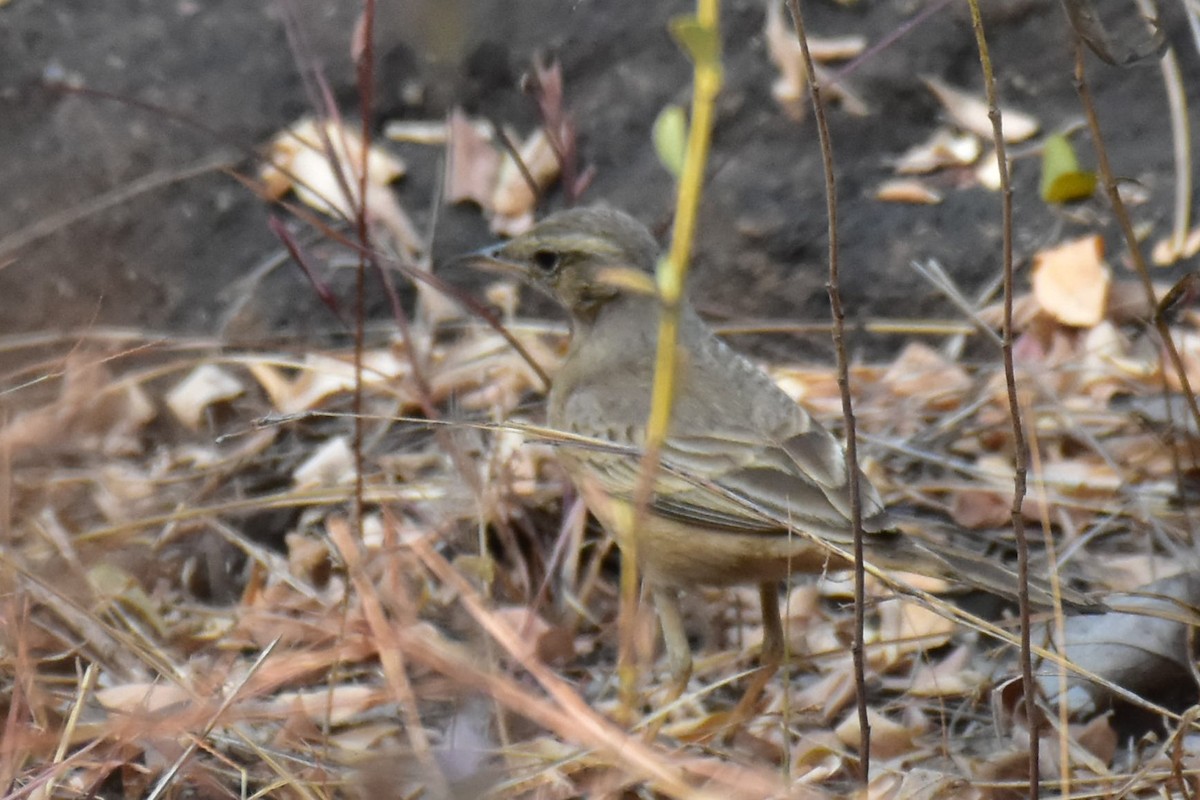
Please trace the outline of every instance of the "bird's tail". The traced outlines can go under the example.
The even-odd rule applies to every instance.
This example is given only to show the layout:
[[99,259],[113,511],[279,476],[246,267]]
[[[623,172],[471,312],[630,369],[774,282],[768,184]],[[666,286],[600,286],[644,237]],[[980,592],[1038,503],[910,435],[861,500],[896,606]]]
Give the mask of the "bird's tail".
[[[923,574],[984,591],[1015,602],[1019,600],[1020,579],[1017,572],[1003,564],[994,556],[982,554],[941,539],[935,539],[926,534],[923,529],[913,530],[905,523],[895,538],[882,548],[874,547],[876,543],[883,544],[882,537],[869,537],[872,546],[868,557],[878,566]],[[1047,576],[1030,573],[1028,580],[1029,601],[1034,608],[1051,609],[1059,605],[1071,611],[1087,613],[1099,613],[1109,610],[1104,603],[1059,581],[1055,584]]]

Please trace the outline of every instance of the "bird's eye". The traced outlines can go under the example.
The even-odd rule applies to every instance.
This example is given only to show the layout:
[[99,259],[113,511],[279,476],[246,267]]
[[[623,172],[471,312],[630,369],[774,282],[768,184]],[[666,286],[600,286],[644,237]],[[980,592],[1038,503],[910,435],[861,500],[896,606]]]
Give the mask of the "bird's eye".
[[532,260],[535,266],[543,272],[549,273],[554,271],[558,267],[560,259],[560,254],[556,252],[547,250],[539,250],[533,254]]

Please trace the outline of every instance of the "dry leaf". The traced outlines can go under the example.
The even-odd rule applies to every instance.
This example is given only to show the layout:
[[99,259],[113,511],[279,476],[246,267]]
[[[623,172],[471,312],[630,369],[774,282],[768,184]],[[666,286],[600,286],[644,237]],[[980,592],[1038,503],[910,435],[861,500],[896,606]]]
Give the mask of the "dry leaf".
[[368,685],[352,684],[339,684],[333,686],[306,691],[284,692],[274,696],[269,705],[269,711],[276,714],[299,713],[313,723],[319,725],[341,726],[386,701],[386,694]]
[[878,605],[879,623],[879,645],[893,654],[888,663],[895,663],[900,655],[915,652],[926,652],[946,644],[954,633],[956,623],[951,619],[911,600],[896,597],[881,601]]
[[98,690],[95,694],[96,701],[106,709],[126,714],[153,713],[177,706],[182,706],[193,702],[193,695],[180,686],[168,683],[129,683]]
[[[268,145],[268,162],[260,172],[260,179],[265,183],[270,199],[279,199],[293,188],[304,203],[329,215],[340,213],[348,218],[353,216],[351,205],[347,201],[334,165],[338,165],[352,194],[357,191],[362,164],[363,142],[357,131],[328,119],[322,123],[312,118],[304,118],[274,137]],[[373,143],[367,159],[369,184],[385,185],[404,175],[407,167],[401,159]],[[327,156],[325,138],[333,149],[333,163]]]
[[808,88],[808,77],[801,51],[794,32],[783,20],[782,3],[768,2],[764,33],[769,57],[780,74],[772,85],[772,95],[788,115],[797,120],[802,119],[807,111],[805,99]]
[[[872,758],[888,760],[910,752],[915,749],[914,732],[904,725],[895,722],[872,708],[868,708],[868,722],[870,726],[870,748]],[[855,713],[848,716],[835,730],[838,740],[847,747],[857,750],[861,742],[858,715]]]
[[841,752],[842,747],[835,741],[825,742],[818,736],[802,736],[793,753],[790,762],[792,766],[792,780],[799,785],[817,785],[821,782],[841,773],[845,766],[846,758]]
[[998,157],[994,148],[990,148],[980,161],[975,171],[975,176],[980,185],[991,191],[998,191],[1002,189],[1002,184]]
[[1189,231],[1177,248],[1174,237],[1169,237],[1162,240],[1155,245],[1152,252],[1153,263],[1158,266],[1169,266],[1181,260],[1190,258],[1200,252],[1200,226]]
[[791,698],[792,706],[796,711],[804,713],[816,713],[822,721],[830,721],[855,700],[854,676],[849,661],[844,661],[840,668],[833,671],[816,682],[797,693]]
[[904,179],[891,179],[883,182],[877,187],[874,195],[875,199],[884,202],[931,205],[940,203],[943,199],[942,195],[919,179],[911,178]]
[[447,145],[448,151],[445,178],[445,201],[451,204],[470,201],[489,211],[493,210],[492,204],[501,162],[500,154],[492,143],[491,138],[466,116],[460,108],[451,110],[446,128],[448,132]]
[[865,790],[855,795],[855,800],[981,800],[986,797],[984,790],[974,787],[962,777],[926,769],[912,768],[898,772],[884,771],[872,779]]
[[[451,126],[445,121],[400,120],[388,122],[384,127],[383,135],[393,141],[414,144],[437,146],[445,144],[453,135]],[[461,113],[457,108],[451,114]]]
[[948,167],[964,167],[974,163],[979,159],[982,149],[979,138],[971,133],[956,134],[948,129],[940,128],[928,140],[909,149],[896,160],[894,167],[898,174],[924,174]]
[[518,634],[519,638],[529,647],[526,655],[534,657],[544,663],[559,664],[570,661],[575,654],[573,636],[568,628],[553,625],[532,610],[525,606],[503,606],[495,609],[494,613]]
[[212,405],[234,399],[244,393],[244,387],[241,382],[229,372],[213,364],[202,364],[166,394],[165,401],[178,420],[190,429],[197,430],[203,425],[206,410]]
[[1112,725],[1111,717],[1107,715],[1101,715],[1081,726],[1071,726],[1071,738],[1084,748],[1093,756],[1104,765],[1110,765],[1115,757],[1118,743],[1118,736]]
[[950,513],[953,520],[962,527],[970,529],[984,529],[1002,526],[1009,521],[1011,514],[1011,498],[1006,498],[996,492],[983,489],[963,489],[953,493]]
[[320,122],[307,117],[275,137],[268,146],[268,163],[259,171],[267,196],[276,200],[293,189],[301,201],[327,215],[349,220],[356,219],[356,210],[361,208],[390,235],[396,248],[414,257],[424,250],[419,234],[389,187],[390,183],[403,175],[406,169],[403,161],[373,141],[367,154],[366,198],[360,197],[364,144],[356,130],[330,120]]
[[973,652],[971,647],[963,646],[957,648],[948,656],[934,663],[924,660],[919,662],[904,690],[909,695],[920,697],[960,697],[973,695],[984,682],[984,676],[969,668]]
[[45,406],[20,414],[0,429],[0,449],[12,454],[14,461],[19,462],[46,455],[45,451],[65,448],[81,452],[97,451],[110,455],[137,453],[141,451],[140,432],[156,415],[155,407],[139,384],[117,382],[104,364],[93,356],[80,353],[69,357],[63,370],[62,387],[58,398]]
[[353,482],[355,473],[354,468],[354,457],[346,437],[338,436],[324,442],[303,462],[293,472],[293,480],[297,488],[314,488],[324,486],[346,485]]
[[[793,29],[783,18],[782,3],[772,2],[768,4],[764,33],[769,57],[779,74],[772,86],[772,95],[787,115],[797,120],[803,119],[808,110],[806,101],[809,82],[802,52]],[[825,39],[809,36],[809,47],[825,97],[829,99],[840,99],[848,112],[860,116],[867,113],[866,104],[843,84],[832,81],[820,66],[820,62],[842,60],[855,57],[865,49],[866,41],[861,37],[842,37]]]
[[[934,93],[957,126],[986,140],[993,139],[993,129],[986,102],[981,98],[931,77],[925,77],[923,82]],[[1009,143],[1021,142],[1035,135],[1039,129],[1037,121],[1029,115],[1001,107],[1004,142]]]
[[[289,380],[275,363],[264,358],[247,360],[246,366],[267,394],[275,409],[281,413],[287,414],[314,409],[331,396],[352,391],[355,385],[354,364],[350,357],[339,358],[317,353],[308,353],[302,365],[288,365],[293,368],[299,366],[302,370],[296,378]],[[390,385],[408,373],[410,366],[389,349],[364,352],[362,380],[364,386]]]
[[1106,309],[1111,272],[1103,260],[1103,240],[1099,235],[1081,238],[1035,255],[1032,275],[1033,293],[1042,309],[1062,324],[1079,327],[1091,327],[1102,321]]
[[963,394],[971,388],[973,382],[962,367],[946,358],[937,350],[920,342],[909,343],[883,375],[882,382],[895,396],[916,398],[931,407],[943,410],[953,409],[961,402]]
[[537,188],[536,193],[510,152],[506,153],[500,167],[496,185],[488,205],[495,213],[492,222],[492,231],[507,235],[518,235],[531,225],[538,192],[550,186],[559,175],[560,163],[548,136],[543,128],[537,128],[518,149],[521,160]]

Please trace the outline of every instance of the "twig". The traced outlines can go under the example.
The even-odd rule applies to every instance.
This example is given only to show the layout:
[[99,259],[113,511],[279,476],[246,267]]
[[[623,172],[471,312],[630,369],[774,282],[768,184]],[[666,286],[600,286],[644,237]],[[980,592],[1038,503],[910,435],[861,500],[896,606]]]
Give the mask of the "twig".
[[1183,362],[1171,334],[1165,311],[1166,302],[1160,303],[1156,295],[1151,277],[1126,207],[1121,199],[1104,142],[1094,101],[1085,78],[1083,40],[1076,34],[1075,41],[1075,85],[1083,106],[1096,153],[1098,168],[1115,217],[1119,224],[1135,269],[1143,288],[1149,308],[1154,309],[1152,320],[1174,369],[1196,426],[1200,430],[1200,410]]
[[841,395],[846,440],[845,457],[853,533],[854,591],[854,639],[852,647],[858,718],[860,729],[859,756],[859,778],[864,785],[870,780],[870,734],[865,675],[865,579],[861,498],[857,456],[856,427],[849,381],[848,360],[844,340],[845,316],[841,298],[838,256],[837,194],[831,138],[821,96],[821,87],[808,44],[799,0],[789,0],[788,4],[810,83],[812,105],[817,126],[824,175],[828,232],[828,256],[829,278],[827,286],[833,320],[832,339],[836,349],[838,383]]
[[1029,548],[1022,511],[1026,488],[1029,453],[1022,425],[1021,410],[1017,390],[1013,354],[1013,308],[1014,286],[1012,213],[1012,190],[1003,135],[1002,118],[997,99],[994,75],[978,0],[968,0],[986,91],[1002,195],[1004,321],[1002,330],[1004,371],[1014,440],[1014,490],[1011,511],[1011,517],[1018,553],[1018,599],[1020,623],[1020,660],[1024,693],[1024,702],[1030,739],[1029,764],[1029,795],[1032,800],[1039,798],[1039,741],[1041,722],[1036,701],[1037,687],[1033,680],[1029,586]]
[[[1175,179],[1174,223],[1170,243],[1173,254],[1182,254],[1190,226],[1192,190],[1191,143],[1186,94],[1178,61],[1174,48],[1167,44],[1159,63],[1167,96],[1171,125]],[[1136,0],[1138,8],[1150,27],[1152,35],[1157,31],[1156,22],[1158,11],[1153,0]]]
[[[648,504],[663,442],[669,425],[675,390],[678,333],[683,295],[692,247],[715,113],[715,99],[721,84],[719,25],[719,0],[698,0],[695,18],[676,22],[682,25],[693,25],[695,34],[708,38],[710,53],[688,51],[694,65],[692,115],[683,170],[680,176],[672,241],[665,261],[658,268],[658,289],[662,306],[659,324],[650,417],[647,423],[646,445],[635,495],[634,527]],[[621,577],[621,630],[618,667],[622,685],[623,704],[627,710],[632,700],[632,688],[635,677],[632,656],[638,587],[634,536],[626,536],[630,552],[623,553]]]

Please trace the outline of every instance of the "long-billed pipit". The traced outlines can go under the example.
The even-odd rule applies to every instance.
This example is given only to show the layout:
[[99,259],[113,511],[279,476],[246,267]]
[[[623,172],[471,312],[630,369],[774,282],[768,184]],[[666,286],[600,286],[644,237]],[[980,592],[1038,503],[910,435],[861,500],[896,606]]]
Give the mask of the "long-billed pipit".
[[[672,673],[679,686],[685,685],[693,664],[679,606],[678,589],[698,585],[759,584],[764,626],[763,663],[777,665],[784,651],[777,584],[789,574],[845,567],[847,563],[811,537],[815,537],[846,552],[853,546],[848,474],[842,444],[774,383],[767,374],[725,344],[685,302],[679,329],[676,387],[669,428],[647,503],[640,516],[633,510],[651,402],[661,304],[652,275],[659,249],[650,232],[629,215],[595,206],[556,213],[519,236],[477,258],[499,270],[515,273],[556,298],[570,313],[572,333],[568,354],[549,391],[548,424],[566,434],[619,445],[610,449],[577,440],[559,445],[561,459],[591,510],[627,553],[633,536],[638,563],[653,592]],[[988,560],[915,542],[891,526],[879,493],[860,471],[859,482],[866,557],[875,566],[946,577],[1010,596],[1016,593],[1016,576]]]

